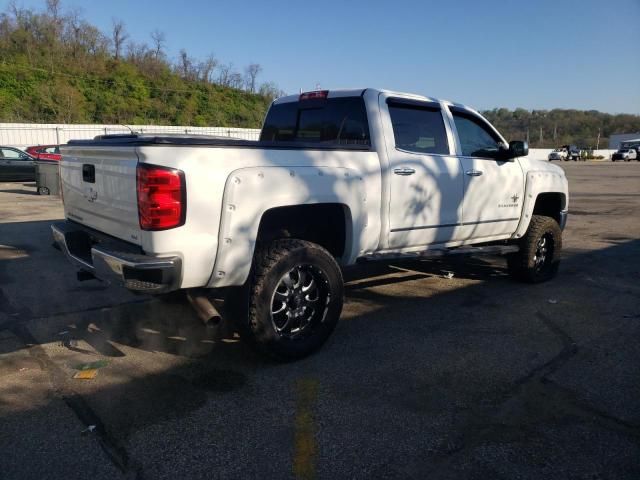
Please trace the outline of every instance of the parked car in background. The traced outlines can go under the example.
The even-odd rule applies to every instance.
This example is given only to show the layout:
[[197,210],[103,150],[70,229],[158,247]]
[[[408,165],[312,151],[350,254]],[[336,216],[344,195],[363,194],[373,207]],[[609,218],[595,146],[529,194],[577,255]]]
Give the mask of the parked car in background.
[[566,161],[571,160],[576,161],[581,159],[581,150],[575,145],[563,145],[561,148],[565,150],[567,152],[567,156],[563,159]]
[[36,159],[39,160],[48,160],[59,161],[62,157],[59,149],[59,145],[40,145],[38,146],[32,146],[27,148],[26,152]]
[[23,151],[17,148],[11,147],[0,146],[0,181],[35,181],[35,158]]
[[625,160],[623,161],[640,160],[637,153],[635,149],[631,148],[626,149],[620,149],[612,155],[612,161]]
[[550,161],[559,160],[566,160],[568,156],[568,151],[564,148],[557,148],[552,151],[548,156],[548,160]]

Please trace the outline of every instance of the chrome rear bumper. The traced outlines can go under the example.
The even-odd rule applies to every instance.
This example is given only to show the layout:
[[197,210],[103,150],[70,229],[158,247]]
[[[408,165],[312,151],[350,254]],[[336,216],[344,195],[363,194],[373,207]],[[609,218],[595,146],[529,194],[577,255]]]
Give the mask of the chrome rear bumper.
[[70,261],[79,269],[89,273],[99,279],[109,282],[114,281],[131,290],[150,293],[162,293],[178,289],[180,285],[181,275],[181,258],[176,256],[159,258],[143,254],[140,248],[126,242],[112,238],[88,228],[71,222],[66,221],[50,225],[54,240]]

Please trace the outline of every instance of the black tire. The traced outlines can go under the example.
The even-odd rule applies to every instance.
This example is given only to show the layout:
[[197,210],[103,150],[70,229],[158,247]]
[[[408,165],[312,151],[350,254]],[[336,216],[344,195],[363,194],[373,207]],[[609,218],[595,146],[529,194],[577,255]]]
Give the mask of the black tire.
[[556,220],[546,216],[534,215],[527,231],[523,238],[519,241],[520,251],[507,257],[508,269],[511,276],[518,280],[530,283],[540,283],[554,278],[558,271],[562,246],[562,232]]
[[238,329],[242,338],[259,351],[282,360],[299,359],[312,353],[322,346],[336,327],[343,307],[343,279],[339,265],[329,252],[317,244],[297,239],[278,239],[256,248],[252,273],[248,288],[248,310],[239,319]]

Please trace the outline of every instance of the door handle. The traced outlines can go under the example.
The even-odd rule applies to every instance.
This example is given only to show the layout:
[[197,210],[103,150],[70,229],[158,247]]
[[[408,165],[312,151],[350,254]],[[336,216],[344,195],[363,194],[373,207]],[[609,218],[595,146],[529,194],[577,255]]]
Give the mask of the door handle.
[[467,170],[465,173],[466,175],[471,176],[480,176],[484,173],[482,171],[478,171],[478,170],[473,169],[471,170]]
[[405,176],[411,175],[415,173],[415,169],[411,168],[403,167],[405,168],[395,168],[394,170],[394,174],[398,175]]

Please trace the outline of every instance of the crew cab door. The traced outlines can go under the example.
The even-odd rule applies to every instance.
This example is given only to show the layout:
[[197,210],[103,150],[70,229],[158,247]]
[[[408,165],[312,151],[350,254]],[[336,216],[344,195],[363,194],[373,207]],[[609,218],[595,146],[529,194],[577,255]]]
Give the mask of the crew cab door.
[[439,103],[403,98],[380,96],[380,106],[389,166],[387,177],[390,191],[388,248],[397,249],[415,247],[455,240],[459,231],[459,224],[462,219],[463,181],[460,161],[452,153],[449,131]]
[[524,198],[524,175],[519,163],[515,158],[509,161],[497,160],[498,152],[506,143],[494,128],[475,112],[457,107],[449,107],[453,126],[456,132],[458,157],[461,163],[464,181],[463,225],[462,232],[463,239],[490,240],[494,237],[505,237],[516,231],[520,218]]

